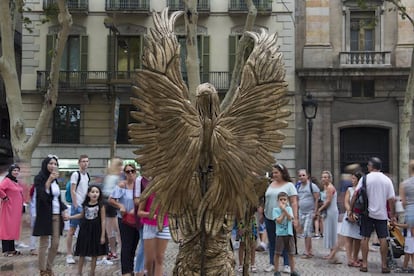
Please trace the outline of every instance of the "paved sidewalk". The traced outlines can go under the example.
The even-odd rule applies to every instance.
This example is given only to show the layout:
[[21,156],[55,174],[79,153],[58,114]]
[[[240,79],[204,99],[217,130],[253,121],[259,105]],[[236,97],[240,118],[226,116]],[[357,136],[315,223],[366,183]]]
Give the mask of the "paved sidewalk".
[[[323,239],[318,240],[313,240],[314,251],[315,257],[311,259],[301,259],[298,255],[296,258],[297,270],[303,275],[362,275],[364,276],[381,274],[381,269],[379,252],[369,252],[369,262],[368,273],[362,273],[356,268],[351,268],[347,266],[345,252],[339,252],[337,256],[344,263],[333,265],[321,258],[329,252],[323,248]],[[19,256],[7,257],[0,256],[0,276],[38,275],[37,262],[37,256],[31,256],[28,249],[21,250],[23,254]],[[55,260],[53,269],[56,275],[76,275],[77,265],[67,265],[65,261],[65,254],[59,254]],[[165,266],[165,270],[170,276],[175,261],[175,257],[178,251],[178,246],[171,241],[168,246],[166,254]],[[119,260],[112,265],[97,265],[96,275],[121,275]],[[259,272],[251,275],[257,275],[270,276],[274,273],[267,273],[262,270],[268,265],[268,256],[266,252],[257,252],[256,257],[256,262]],[[30,230],[26,223],[23,228],[22,239],[27,245],[29,242]],[[65,238],[61,237],[59,251],[65,251]],[[298,239],[299,254],[303,252],[304,240]],[[89,265],[87,262],[84,271],[86,276],[89,269]],[[402,263],[403,257],[396,260],[399,266]],[[390,275],[400,275],[394,273]],[[237,250],[235,255],[237,259]]]

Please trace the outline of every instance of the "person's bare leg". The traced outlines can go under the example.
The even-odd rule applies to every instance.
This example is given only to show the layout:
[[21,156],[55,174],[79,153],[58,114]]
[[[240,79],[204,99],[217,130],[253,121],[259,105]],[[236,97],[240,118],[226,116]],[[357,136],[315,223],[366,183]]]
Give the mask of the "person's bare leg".
[[239,248],[238,251],[239,266],[243,266],[244,262],[244,256],[245,248],[245,244],[244,242],[240,242]]
[[96,264],[97,258],[95,255],[93,258],[92,256],[91,263],[90,276],[94,276],[95,274]]
[[66,245],[67,249],[67,255],[72,255],[72,246],[74,233],[76,229],[77,228],[71,227],[69,227],[69,229],[67,233]]
[[361,248],[361,240],[357,239],[351,239],[353,240],[352,244],[353,252],[353,260],[357,262],[359,259],[359,252]]
[[82,272],[84,263],[85,257],[81,256],[79,257],[78,268],[78,274],[81,275],[82,275]]
[[306,237],[305,240],[305,254],[307,255],[311,255],[313,254],[312,249],[312,238],[310,237]]
[[388,244],[386,240],[386,238],[381,238],[379,239],[380,245],[380,249],[382,265],[382,268],[387,268],[387,258],[388,248]]
[[279,270],[279,260],[280,254],[275,254],[274,257],[274,272],[278,272]]
[[295,270],[295,263],[294,256],[291,254],[290,253],[288,257],[289,259],[289,263],[291,270],[291,272],[294,272]]
[[363,239],[361,241],[362,261],[362,267],[367,267],[367,262],[369,246],[369,238],[367,237],[363,237]]
[[155,239],[156,241],[155,268],[154,275],[157,276],[162,276],[163,274],[163,267],[165,252],[168,244],[168,240],[166,239]]
[[153,239],[145,239],[144,242],[144,258],[145,262],[144,266],[147,271],[147,275],[152,276],[154,275],[154,271],[155,255],[156,254],[155,251],[156,250],[155,243],[155,238]]

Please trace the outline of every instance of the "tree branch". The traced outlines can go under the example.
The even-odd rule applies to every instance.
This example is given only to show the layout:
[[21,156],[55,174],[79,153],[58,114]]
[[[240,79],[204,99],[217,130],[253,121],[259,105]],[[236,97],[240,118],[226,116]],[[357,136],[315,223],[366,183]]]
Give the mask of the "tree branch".
[[243,68],[245,63],[245,52],[249,45],[250,39],[249,37],[245,36],[244,32],[252,30],[254,25],[257,13],[257,10],[252,0],[246,0],[246,4],[248,8],[248,13],[245,24],[244,31],[237,48],[236,55],[235,64],[232,72],[230,86],[220,106],[220,109],[223,110],[227,109],[233,101],[236,94],[236,90],[240,82],[241,74]]
[[402,5],[400,0],[386,0],[386,1],[391,3],[395,5],[397,9],[401,14],[403,16],[408,19],[413,26],[414,28],[414,19],[407,13],[406,8]]
[[72,17],[68,10],[65,0],[58,0],[57,2],[59,10],[58,19],[61,29],[58,33],[56,45],[52,55],[51,68],[49,79],[49,86],[45,96],[41,112],[37,121],[33,134],[27,142],[27,147],[31,148],[37,145],[40,141],[43,130],[47,128],[58,98],[58,91],[59,75],[62,55],[68,38],[70,29],[72,25]]

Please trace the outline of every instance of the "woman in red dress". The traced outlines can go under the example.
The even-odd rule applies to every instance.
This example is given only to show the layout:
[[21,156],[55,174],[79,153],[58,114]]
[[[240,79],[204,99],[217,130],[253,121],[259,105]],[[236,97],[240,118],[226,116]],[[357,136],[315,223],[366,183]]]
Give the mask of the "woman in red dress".
[[4,226],[7,225],[7,227],[0,227],[0,238],[2,241],[2,249],[5,256],[11,256],[18,255],[21,253],[15,249],[15,240],[19,240],[21,227],[20,227],[23,209],[24,198],[23,197],[23,190],[22,186],[18,184],[17,178],[20,172],[20,168],[17,164],[13,164],[9,167],[7,176],[1,181],[0,186],[1,211],[0,216],[0,225]]

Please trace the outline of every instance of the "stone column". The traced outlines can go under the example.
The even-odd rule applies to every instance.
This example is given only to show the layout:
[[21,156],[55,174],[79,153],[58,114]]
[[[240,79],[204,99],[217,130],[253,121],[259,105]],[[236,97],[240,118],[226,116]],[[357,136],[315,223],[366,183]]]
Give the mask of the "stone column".
[[[412,50],[414,43],[414,27],[408,19],[403,19],[399,14],[397,20],[398,26],[397,24],[398,32],[398,38],[397,45],[395,53],[396,57],[396,67],[411,67],[411,58]],[[414,1],[410,0],[401,0],[403,6],[405,6],[409,15],[414,19]]]
[[304,59],[303,61],[304,67],[331,67],[332,63],[332,50],[330,38],[330,11],[329,0],[306,0],[305,15],[306,25],[305,29],[306,35],[304,50]]

